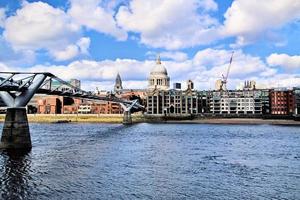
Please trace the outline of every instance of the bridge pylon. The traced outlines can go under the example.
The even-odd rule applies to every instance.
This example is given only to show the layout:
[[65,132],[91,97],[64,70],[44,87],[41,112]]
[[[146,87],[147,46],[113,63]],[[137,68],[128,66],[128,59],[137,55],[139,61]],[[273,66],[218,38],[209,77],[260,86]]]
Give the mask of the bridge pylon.
[[132,119],[130,110],[128,111],[124,111],[123,114],[123,122],[121,122],[125,125],[129,125],[132,124]]
[[26,108],[22,107],[18,107],[20,108],[7,108],[7,111],[4,124],[3,127],[2,137],[1,138],[0,149],[31,149],[32,146],[27,116],[26,112]]
[[129,125],[133,123],[132,122],[131,109],[136,105],[138,100],[134,100],[130,105],[126,105],[122,103],[119,104],[122,106],[122,107],[124,111],[123,112],[123,122],[121,122],[125,125]]
[[[19,86],[19,90],[14,93],[10,91],[0,91],[0,95],[5,104],[8,106],[5,118],[1,140],[0,145],[0,149],[31,149],[32,146],[30,134],[26,109],[25,107],[27,104],[44,81],[48,75],[42,74],[37,74],[29,78],[24,84]],[[12,75],[11,77],[3,81],[1,84],[8,82],[13,83]],[[26,85],[29,87],[24,87]]]

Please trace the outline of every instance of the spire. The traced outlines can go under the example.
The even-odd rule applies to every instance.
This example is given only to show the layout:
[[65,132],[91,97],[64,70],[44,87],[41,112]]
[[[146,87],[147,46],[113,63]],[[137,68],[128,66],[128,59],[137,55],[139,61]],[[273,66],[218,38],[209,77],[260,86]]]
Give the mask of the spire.
[[122,81],[119,72],[116,77],[116,79],[114,89],[116,91],[123,89],[122,85]]
[[156,64],[161,64],[161,61],[160,54],[157,55]]
[[116,77],[116,81],[117,83],[121,82],[121,78],[119,72],[118,72]]

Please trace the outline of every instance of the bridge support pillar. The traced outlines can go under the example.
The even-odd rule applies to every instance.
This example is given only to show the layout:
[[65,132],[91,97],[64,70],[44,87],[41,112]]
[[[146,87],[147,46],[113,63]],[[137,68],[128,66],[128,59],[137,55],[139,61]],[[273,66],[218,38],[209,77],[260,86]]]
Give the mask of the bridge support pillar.
[[4,124],[3,129],[0,146],[0,149],[31,149],[32,146],[31,141],[27,116],[26,112],[26,108],[22,107],[19,107],[15,108],[7,108],[7,111]]
[[132,121],[131,112],[127,110],[128,111],[124,111],[123,116],[123,123],[124,125],[128,125],[132,124]]

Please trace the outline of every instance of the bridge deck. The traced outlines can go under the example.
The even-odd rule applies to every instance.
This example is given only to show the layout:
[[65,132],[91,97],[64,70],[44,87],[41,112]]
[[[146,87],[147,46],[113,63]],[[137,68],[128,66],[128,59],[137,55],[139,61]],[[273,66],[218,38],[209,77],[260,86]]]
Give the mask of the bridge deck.
[[30,89],[30,86],[35,82],[37,76],[44,76],[44,80],[34,92],[36,94],[41,94],[62,96],[78,98],[93,100],[106,101],[114,102],[123,104],[129,106],[134,103],[133,108],[138,109],[143,109],[143,106],[137,102],[119,98],[113,95],[101,96],[96,95],[91,92],[85,91],[72,85],[69,83],[48,72],[34,72],[36,73],[28,72],[0,72],[0,91],[9,93],[11,96],[16,97],[20,96],[23,93]]

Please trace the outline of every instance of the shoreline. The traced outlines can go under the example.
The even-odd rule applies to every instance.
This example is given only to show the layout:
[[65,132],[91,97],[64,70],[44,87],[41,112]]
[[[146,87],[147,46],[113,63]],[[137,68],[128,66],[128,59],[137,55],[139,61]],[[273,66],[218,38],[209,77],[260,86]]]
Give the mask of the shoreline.
[[[104,114],[100,115],[96,114],[48,114],[27,114],[28,122],[31,123],[122,123],[123,119],[123,114]],[[143,116],[141,115],[132,115],[132,119],[133,123],[137,123],[141,121],[142,121]],[[5,119],[5,115],[1,114],[0,117],[0,122],[2,122],[3,123]]]
[[[197,118],[193,119],[171,120],[163,120],[160,118],[152,118],[150,119],[145,117],[141,114],[132,114],[132,118],[133,124],[140,123],[146,123],[169,124],[207,124],[242,125],[260,125],[264,124],[275,125],[281,125],[300,126],[300,121],[297,121],[289,119],[272,119],[250,118]],[[122,123],[123,119],[123,114],[78,114],[80,115],[72,114],[28,114],[28,119],[29,123]],[[0,122],[4,122],[6,116],[2,114],[0,116]]]
[[228,119],[224,118],[213,118],[209,119],[204,119],[184,120],[180,120],[166,121],[161,123],[176,124],[205,124],[234,125],[276,125],[295,126],[300,126],[300,121],[289,120],[275,119],[263,119],[243,118],[232,118]]

